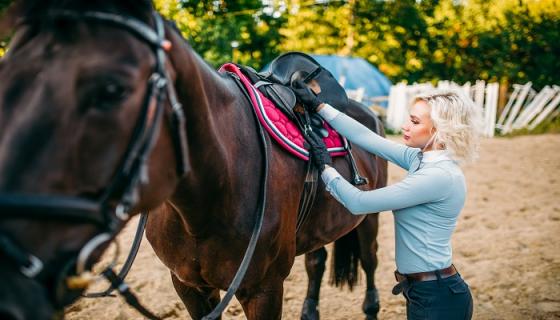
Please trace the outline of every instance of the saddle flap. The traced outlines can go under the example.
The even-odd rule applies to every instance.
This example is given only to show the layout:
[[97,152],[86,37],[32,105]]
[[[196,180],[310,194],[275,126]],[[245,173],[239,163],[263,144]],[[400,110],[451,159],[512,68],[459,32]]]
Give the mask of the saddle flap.
[[296,104],[296,97],[292,90],[289,88],[279,84],[269,83],[269,84],[261,86],[257,88],[262,92],[278,106],[288,116],[293,120],[297,119],[293,110]]

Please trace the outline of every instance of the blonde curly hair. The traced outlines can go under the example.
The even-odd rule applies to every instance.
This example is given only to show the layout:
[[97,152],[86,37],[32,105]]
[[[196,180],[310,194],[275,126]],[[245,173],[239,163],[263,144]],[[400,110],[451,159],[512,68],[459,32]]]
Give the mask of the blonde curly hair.
[[423,101],[431,107],[431,118],[436,131],[433,138],[433,145],[442,146],[451,153],[452,158],[460,163],[465,163],[472,162],[478,158],[479,140],[481,129],[481,110],[476,106],[472,100],[460,91],[440,90],[436,90],[415,96],[413,103]]

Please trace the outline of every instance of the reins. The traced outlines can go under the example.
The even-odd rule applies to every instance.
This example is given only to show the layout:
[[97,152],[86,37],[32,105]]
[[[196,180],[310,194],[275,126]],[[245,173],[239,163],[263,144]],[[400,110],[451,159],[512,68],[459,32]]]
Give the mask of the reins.
[[[156,65],[148,82],[147,93],[131,142],[125,154],[124,160],[117,169],[117,174],[110,182],[103,196],[96,200],[75,197],[7,194],[0,194],[0,219],[30,219],[35,220],[52,219],[65,221],[69,219],[76,223],[92,224],[99,227],[100,232],[84,245],[75,259],[69,260],[64,268],[56,275],[61,281],[55,285],[55,291],[63,298],[65,290],[84,290],[93,279],[87,270],[91,254],[101,246],[113,241],[118,230],[129,218],[128,212],[138,201],[138,186],[147,182],[147,160],[154,145],[162,122],[165,96],[171,106],[170,118],[172,135],[177,159],[177,172],[180,177],[190,170],[183,108],[176,98],[176,94],[165,66],[165,42],[163,20],[159,14],[153,13],[155,29],[134,18],[103,12],[77,12],[60,10],[48,13],[54,18],[60,18],[101,22],[129,31],[152,48],[156,58]],[[211,313],[205,316],[205,320],[219,318],[239,287],[249,267],[262,227],[266,203],[269,162],[267,139],[254,108],[253,113],[261,139],[262,161],[261,188],[259,194],[256,219],[248,245],[240,265],[224,297]],[[91,297],[108,296],[115,289],[124,297],[126,302],[148,319],[159,319],[159,317],[141,305],[124,280],[137,254],[146,224],[146,214],[142,214],[130,252],[124,265],[118,274],[113,270],[114,262],[101,273],[112,284],[106,291],[85,295]],[[0,251],[5,252],[27,278],[34,278],[43,271],[43,264],[40,260],[15,244],[11,239],[0,234]],[[73,269],[77,270],[74,276],[68,273]],[[118,200],[116,207],[111,203],[114,199]],[[247,92],[240,90],[250,99]]]

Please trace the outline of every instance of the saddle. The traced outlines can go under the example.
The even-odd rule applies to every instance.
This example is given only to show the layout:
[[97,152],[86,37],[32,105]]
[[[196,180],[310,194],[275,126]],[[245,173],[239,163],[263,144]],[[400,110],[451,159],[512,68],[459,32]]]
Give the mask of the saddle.
[[[314,59],[309,55],[299,52],[290,52],[281,55],[274,59],[270,64],[268,70],[260,73],[249,67],[245,66],[239,66],[244,74],[249,78],[256,88],[272,101],[292,120],[301,125],[299,117],[294,112],[297,100],[295,95],[291,88],[293,83],[298,80],[302,80],[305,84],[313,82],[320,92],[316,94],[320,100],[327,103],[343,112],[349,103],[348,98],[344,89],[330,72],[324,68]],[[310,115],[310,119],[316,128],[320,128],[321,118],[317,115]],[[304,110],[298,110],[301,115]]]
[[[302,107],[297,105],[297,99],[291,88],[293,83],[298,80],[311,85],[320,100],[329,104],[344,112],[349,103],[346,92],[330,72],[322,67],[315,59],[303,53],[297,52],[290,52],[273,59],[267,71],[260,73],[250,67],[239,65],[235,65],[252,84],[259,91],[274,104],[291,120],[299,126],[300,131],[305,134],[310,130],[319,133],[325,137],[328,131],[324,129],[323,120],[316,114],[310,114]],[[300,201],[296,229],[296,233],[300,229],[312,207],[315,197],[318,184],[318,172],[309,160],[307,167],[307,172],[304,184],[304,190]],[[353,176],[353,184],[362,185],[367,183],[367,179],[363,178],[359,173],[352,154],[350,145],[344,138],[347,158],[350,163]]]
[[296,80],[301,80],[305,83],[309,83],[315,81],[318,85],[320,91],[317,95],[320,100],[327,103],[336,108],[345,109],[348,104],[348,98],[344,89],[330,72],[324,68],[314,59],[309,55],[299,52],[290,52],[279,56],[273,60],[270,64],[269,70],[263,74],[268,79],[272,82],[291,87]]

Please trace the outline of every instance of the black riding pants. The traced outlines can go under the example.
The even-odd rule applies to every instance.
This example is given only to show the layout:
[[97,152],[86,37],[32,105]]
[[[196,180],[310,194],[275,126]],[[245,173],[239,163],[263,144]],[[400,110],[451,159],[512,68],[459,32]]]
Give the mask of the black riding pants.
[[413,320],[425,319],[436,320],[468,320],[472,318],[473,308],[473,302],[471,293],[468,286],[458,273],[448,278],[422,282],[416,281],[411,282],[404,288],[403,293],[407,301],[407,320]]

